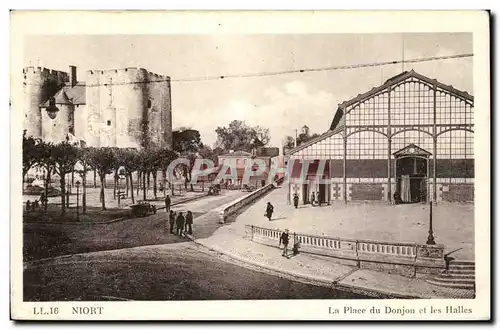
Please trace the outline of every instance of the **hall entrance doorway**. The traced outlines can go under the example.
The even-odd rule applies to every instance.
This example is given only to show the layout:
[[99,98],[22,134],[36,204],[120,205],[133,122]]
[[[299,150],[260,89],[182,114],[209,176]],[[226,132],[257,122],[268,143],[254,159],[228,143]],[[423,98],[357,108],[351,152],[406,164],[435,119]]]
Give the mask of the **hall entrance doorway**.
[[327,203],[327,195],[326,197],[327,188],[326,190],[327,185],[325,184],[319,184],[319,202],[323,204],[323,203]]
[[396,190],[393,197],[396,204],[403,203],[409,203],[428,202],[428,184],[429,162],[429,157],[431,154],[425,150],[420,148],[413,144],[412,144],[394,153],[395,159],[395,164]]
[[309,190],[308,187],[310,186],[306,183],[307,184],[303,184],[302,189],[302,194],[303,204],[308,204],[309,202],[308,194]]

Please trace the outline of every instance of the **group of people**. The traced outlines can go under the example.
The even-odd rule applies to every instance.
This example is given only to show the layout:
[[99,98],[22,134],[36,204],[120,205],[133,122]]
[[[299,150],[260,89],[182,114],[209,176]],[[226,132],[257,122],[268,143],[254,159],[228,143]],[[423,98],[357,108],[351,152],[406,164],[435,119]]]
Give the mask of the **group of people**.
[[35,200],[32,202],[29,200],[27,201],[26,206],[26,211],[28,212],[37,210],[40,206],[44,207],[44,203],[47,203],[48,200],[44,192],[42,192],[39,200]]
[[[183,215],[183,212],[176,212],[170,209],[168,222],[169,228],[169,233],[174,234],[181,236],[186,233],[192,236],[193,232],[193,215],[191,211],[187,211],[186,216]],[[175,233],[173,232],[175,228]]]
[[193,216],[192,212],[188,210],[185,216],[184,216],[183,212],[176,212],[170,209],[171,207],[171,200],[169,195],[165,195],[165,206],[166,212],[169,212],[168,222],[169,223],[165,225],[166,229],[168,226],[170,234],[175,234],[181,236],[186,233],[192,236],[193,230]]
[[319,194],[319,192],[314,193],[313,191],[311,194],[311,204],[313,207],[316,206],[321,206],[321,202]]
[[[311,204],[313,207],[316,206],[321,206],[321,200],[319,194],[319,192],[314,193],[313,191],[311,194]],[[293,198],[293,204],[295,208],[298,208],[299,200],[299,195],[296,193],[294,193]]]
[[27,212],[34,211],[40,207],[39,202],[40,201],[36,200],[32,203],[29,199],[26,204],[26,210]]

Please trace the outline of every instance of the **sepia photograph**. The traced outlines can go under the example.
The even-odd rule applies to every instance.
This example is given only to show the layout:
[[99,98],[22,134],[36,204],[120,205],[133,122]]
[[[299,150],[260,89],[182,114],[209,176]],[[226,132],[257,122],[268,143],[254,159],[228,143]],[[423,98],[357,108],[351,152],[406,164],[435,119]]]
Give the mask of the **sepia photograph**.
[[[477,12],[461,13],[487,29],[454,29],[418,32],[419,11],[410,18],[417,28],[409,32],[392,25],[392,31],[365,28],[361,31],[328,30],[281,31],[237,28],[238,13],[202,18],[196,29],[163,31],[141,30],[132,26],[116,33],[88,31],[66,33],[54,24],[36,33],[19,25],[31,17],[56,21],[47,13],[12,12],[12,26],[23,38],[11,67],[12,205],[11,231],[13,286],[13,314],[23,319],[112,319],[130,310],[130,318],[151,319],[140,312],[153,302],[170,312],[155,319],[202,319],[208,315],[231,319],[237,315],[220,309],[237,307],[240,318],[256,319],[245,311],[255,304],[322,302],[322,319],[463,319],[489,316],[489,189],[489,133],[489,77],[476,74],[488,66],[488,16]],[[218,304],[217,314],[197,313],[202,303]],[[260,314],[263,319],[290,319],[285,310],[281,315]],[[460,16],[443,12],[443,21],[457,22]],[[195,25],[195,14],[184,21]],[[142,21],[148,21],[148,13],[140,13]],[[206,22],[207,31],[198,30]]]

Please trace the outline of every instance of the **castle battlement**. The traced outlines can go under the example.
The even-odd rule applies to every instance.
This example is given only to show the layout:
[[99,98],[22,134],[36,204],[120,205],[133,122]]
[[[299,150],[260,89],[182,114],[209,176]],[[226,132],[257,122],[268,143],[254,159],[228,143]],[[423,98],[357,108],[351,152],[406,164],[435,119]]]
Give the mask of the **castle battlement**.
[[170,81],[170,77],[154,73],[143,68],[131,67],[126,68],[99,70],[88,70],[86,82],[89,87],[96,87],[92,85],[100,85],[104,84],[109,85],[125,83],[145,83],[156,82],[161,83]]
[[62,71],[41,67],[28,66],[23,68],[23,73],[26,74],[41,74],[57,76],[60,75],[68,75],[68,73],[64,71]]

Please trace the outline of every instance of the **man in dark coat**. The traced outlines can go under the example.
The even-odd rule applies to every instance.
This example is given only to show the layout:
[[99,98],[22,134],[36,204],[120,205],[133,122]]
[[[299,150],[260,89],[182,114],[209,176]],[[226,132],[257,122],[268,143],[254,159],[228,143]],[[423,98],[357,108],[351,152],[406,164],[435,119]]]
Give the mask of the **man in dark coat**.
[[185,222],[185,219],[182,213],[183,212],[179,212],[179,215],[177,216],[176,223],[176,231],[177,235],[181,236],[183,233],[184,226]]
[[186,224],[185,231],[189,232],[188,233],[188,234],[192,235],[193,216],[191,211],[188,211],[186,217]]
[[174,230],[175,216],[175,212],[172,210],[170,210],[169,217],[169,230],[171,234],[174,234]]
[[296,193],[294,193],[293,200],[294,207],[297,209],[298,208],[299,198],[298,194]]
[[283,244],[283,256],[288,257],[288,252],[287,250],[289,242],[289,233],[288,229],[284,229],[286,230],[281,234],[280,238],[279,245]]
[[271,219],[274,209],[273,205],[269,202],[268,201],[266,209],[266,213],[265,215],[269,220],[270,222],[271,220]]
[[171,204],[171,200],[169,195],[166,195],[165,200],[165,204],[166,212],[169,212],[170,210]]

